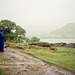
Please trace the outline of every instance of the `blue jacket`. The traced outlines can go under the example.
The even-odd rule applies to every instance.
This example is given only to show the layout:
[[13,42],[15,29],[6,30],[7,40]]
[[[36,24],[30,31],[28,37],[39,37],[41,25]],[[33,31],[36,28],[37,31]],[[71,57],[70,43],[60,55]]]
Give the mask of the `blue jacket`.
[[4,38],[3,29],[1,29],[0,32],[0,51],[3,51],[4,49]]

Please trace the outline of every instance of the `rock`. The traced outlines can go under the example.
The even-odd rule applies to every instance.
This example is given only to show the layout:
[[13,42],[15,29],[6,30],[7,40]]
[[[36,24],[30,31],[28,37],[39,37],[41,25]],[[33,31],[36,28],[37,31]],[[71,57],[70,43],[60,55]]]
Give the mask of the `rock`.
[[68,44],[64,43],[54,43],[53,46],[58,47],[66,46]]
[[75,43],[68,43],[70,44],[62,43],[54,43],[53,46],[58,47],[64,47],[75,48]]
[[69,51],[68,54],[73,55],[71,54],[75,54],[75,52],[73,52]]
[[73,48],[75,48],[75,43],[70,43],[66,45],[66,47]]

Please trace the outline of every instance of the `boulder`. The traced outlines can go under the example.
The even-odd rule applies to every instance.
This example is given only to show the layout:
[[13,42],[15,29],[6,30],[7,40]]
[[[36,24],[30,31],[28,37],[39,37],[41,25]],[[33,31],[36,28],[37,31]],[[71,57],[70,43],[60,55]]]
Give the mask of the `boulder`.
[[73,48],[75,48],[75,43],[70,43],[66,45],[66,47]]
[[53,46],[58,47],[66,46],[68,44],[64,43],[54,43]]

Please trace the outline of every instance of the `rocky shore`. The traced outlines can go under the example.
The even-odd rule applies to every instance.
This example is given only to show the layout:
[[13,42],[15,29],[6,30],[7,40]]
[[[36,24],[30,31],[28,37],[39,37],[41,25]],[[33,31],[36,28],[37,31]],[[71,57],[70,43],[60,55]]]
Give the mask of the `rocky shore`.
[[61,42],[62,43],[51,43],[45,42],[41,42],[37,44],[39,45],[49,47],[53,46],[56,47],[66,47],[71,48],[75,48],[75,43],[67,43],[69,44],[65,43]]
[[75,43],[67,43],[69,44],[65,43],[53,43],[53,46],[58,47],[64,47],[75,48]]

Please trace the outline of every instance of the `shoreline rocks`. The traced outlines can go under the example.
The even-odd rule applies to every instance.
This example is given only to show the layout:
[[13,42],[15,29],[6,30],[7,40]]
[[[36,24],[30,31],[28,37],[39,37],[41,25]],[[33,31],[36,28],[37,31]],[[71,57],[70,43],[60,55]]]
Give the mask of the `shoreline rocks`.
[[75,43],[70,43],[66,45],[66,47],[73,48],[75,48]]
[[58,47],[66,46],[68,44],[64,43],[54,43],[53,46]]
[[75,48],[75,43],[68,43],[70,44],[64,43],[54,43],[53,46],[58,47],[66,47],[71,48]]
[[39,43],[38,44],[38,45],[48,47],[54,46],[55,47],[66,47],[71,48],[75,48],[75,43],[67,43],[69,44],[65,43],[61,42],[62,43],[51,43],[45,42],[41,42]]

